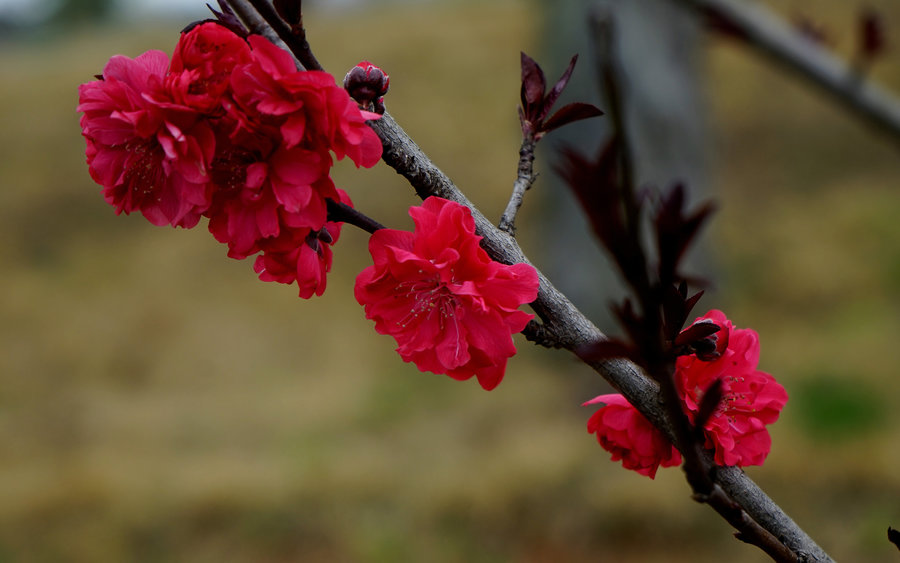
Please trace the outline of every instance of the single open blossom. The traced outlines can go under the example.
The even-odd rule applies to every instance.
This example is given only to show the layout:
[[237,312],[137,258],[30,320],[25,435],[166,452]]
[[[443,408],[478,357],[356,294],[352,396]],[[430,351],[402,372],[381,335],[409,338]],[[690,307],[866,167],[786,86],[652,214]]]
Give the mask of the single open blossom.
[[393,336],[398,344],[397,350],[405,362],[414,362],[419,369],[463,380],[476,376],[481,386],[490,391],[503,379],[507,360],[516,352],[511,335],[521,331],[533,316],[518,309],[536,298],[539,282],[535,269],[527,264],[506,265],[493,261],[480,246],[471,212],[461,204],[430,196],[420,206],[410,208],[416,232],[382,229],[372,235],[369,244],[374,263],[360,273],[356,280],[355,295],[379,333]]
[[721,328],[716,334],[716,344],[719,357],[706,362],[693,355],[680,357],[677,362],[675,374],[676,387],[684,402],[684,410],[693,423],[704,393],[716,378],[722,381],[722,399],[718,408],[705,425],[706,447],[714,450],[715,460],[719,465],[736,466],[761,465],[770,451],[772,440],[765,426],[776,421],[788,398],[786,391],[770,374],[757,370],[759,355],[759,342],[757,333],[751,329],[736,329],[721,311],[713,310],[696,321],[710,320]]
[[211,190],[207,169],[215,148],[213,128],[193,109],[174,102],[165,86],[168,56],[159,51],[149,51],[134,59],[119,55],[112,57],[104,69],[101,79],[80,85],[78,111],[82,112],[81,125],[87,146],[86,155],[91,177],[103,187],[103,196],[119,213],[139,211],[153,224],[193,227],[211,202]]
[[595,434],[600,445],[612,454],[612,461],[622,461],[623,466],[653,479],[659,467],[675,466],[681,464],[681,455],[662,433],[656,428],[620,394],[609,394],[596,397],[583,405],[599,404],[604,405],[590,417],[587,426],[589,433]]

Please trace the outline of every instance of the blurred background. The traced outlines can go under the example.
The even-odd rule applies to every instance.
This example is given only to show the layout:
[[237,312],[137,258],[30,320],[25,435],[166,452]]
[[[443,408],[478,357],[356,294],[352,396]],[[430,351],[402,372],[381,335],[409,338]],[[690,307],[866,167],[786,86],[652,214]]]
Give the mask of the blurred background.
[[[345,228],[325,296],[302,302],[293,286],[259,282],[248,261],[231,261],[202,225],[191,231],[153,227],[140,216],[116,216],[88,176],[76,110],[78,84],[93,79],[112,54],[137,55],[151,48],[171,52],[182,26],[206,15],[203,3],[6,0],[0,3],[0,341],[0,561],[259,561],[470,562],[607,561],[766,561],[762,553],[733,539],[729,527],[708,508],[692,503],[680,470],[661,470],[654,481],[620,468],[584,429],[591,410],[578,406],[609,387],[565,353],[536,349],[521,338],[502,385],[488,394],[476,384],[421,373],[395,356],[392,338],[376,335],[352,296],[353,278],[368,263],[365,234]],[[887,526],[900,527],[900,195],[900,152],[897,143],[867,129],[829,101],[729,39],[704,34],[694,63],[702,84],[703,191],[719,203],[698,260],[715,283],[696,313],[721,306],[738,327],[753,327],[762,337],[761,369],[773,373],[792,396],[778,423],[771,427],[774,445],[765,467],[747,472],[838,561],[898,561],[898,552],[886,539]],[[499,217],[515,176],[518,145],[519,50],[533,54],[555,80],[572,54],[560,49],[560,35],[583,33],[584,15],[562,21],[547,2],[500,0],[492,2],[312,3],[305,18],[311,42],[326,68],[338,76],[363,58],[381,65],[392,77],[386,106],[419,144],[489,216]],[[595,252],[587,229],[570,236],[586,241],[561,252],[542,202],[569,201],[553,177],[553,134],[536,166],[541,175],[519,220],[522,245],[535,259],[564,254],[569,262],[550,271],[555,282],[579,278],[583,289],[572,296],[590,308],[620,296],[584,273]],[[396,228],[412,228],[405,209],[416,202],[413,191],[387,166],[361,172],[342,161],[334,177],[365,212]],[[821,25],[836,52],[848,58],[855,52],[857,1],[777,2],[779,13]],[[900,93],[900,3],[871,0],[888,29],[889,52],[870,69],[873,79]],[[596,81],[588,58],[575,71],[572,91],[592,92]]]

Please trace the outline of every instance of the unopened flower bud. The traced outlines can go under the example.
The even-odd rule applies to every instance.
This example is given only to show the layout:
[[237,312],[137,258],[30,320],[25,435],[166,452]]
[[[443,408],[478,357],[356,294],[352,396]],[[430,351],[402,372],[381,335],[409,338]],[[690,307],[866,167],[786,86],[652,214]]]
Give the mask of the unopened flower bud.
[[383,97],[389,89],[389,76],[376,66],[364,60],[358,64],[349,71],[344,78],[343,85],[353,99],[364,109],[371,109],[380,114],[384,112]]

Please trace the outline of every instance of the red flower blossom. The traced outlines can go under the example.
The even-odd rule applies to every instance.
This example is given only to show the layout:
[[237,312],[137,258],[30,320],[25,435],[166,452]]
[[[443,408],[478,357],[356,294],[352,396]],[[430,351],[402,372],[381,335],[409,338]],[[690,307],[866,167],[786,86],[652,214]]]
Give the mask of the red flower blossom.
[[355,294],[358,302],[365,307],[366,317],[375,321],[376,332],[393,336],[403,361],[414,362],[419,369],[465,380],[475,375],[483,388],[489,390],[497,386],[503,377],[507,360],[516,351],[510,334],[521,331],[533,316],[517,309],[536,298],[539,283],[536,271],[528,264],[504,265],[493,261],[479,245],[471,212],[464,206],[441,198],[429,197],[418,207],[411,207],[410,212],[415,224],[415,233],[382,228],[372,235],[368,246],[375,264],[362,271],[356,279]]
[[81,122],[91,176],[104,187],[105,198],[121,212],[141,211],[152,223],[191,227],[204,215],[215,238],[228,245],[230,257],[243,258],[262,252],[253,266],[263,280],[299,283],[301,296],[321,294],[331,262],[331,249],[340,227],[327,221],[326,199],[349,201],[328,176],[335,157],[349,156],[359,166],[373,166],[381,157],[381,142],[365,121],[380,116],[361,111],[327,72],[298,72],[290,55],[258,35],[245,40],[223,25],[208,21],[182,33],[170,63],[164,52],[150,51],[135,59],[114,56],[107,65],[101,80],[80,86]]
[[681,464],[681,455],[662,433],[656,428],[620,394],[608,394],[596,397],[583,405],[599,404],[604,405],[592,415],[587,424],[588,432],[595,434],[600,445],[612,454],[612,461],[622,461],[623,466],[653,479],[659,467],[675,466]]
[[[326,273],[331,270],[332,258],[331,246],[339,239],[342,223],[328,222],[320,229],[283,225],[280,236],[260,241],[261,255],[256,258],[254,268],[262,281],[274,281],[289,284],[297,281],[300,297],[306,299],[316,295],[322,295],[326,287]],[[350,197],[342,190],[338,190],[341,202],[350,205]]]
[[288,149],[278,143],[276,131],[274,140],[271,135],[240,135],[236,142],[221,137],[216,157],[212,164],[211,175],[216,186],[215,196],[209,212],[209,231],[221,242],[229,244],[229,256],[240,259],[258,252],[261,239],[279,236],[283,222],[289,221],[291,226],[317,230],[325,225],[327,215],[325,198],[339,199],[338,193],[328,174],[332,163],[329,152],[314,152],[298,147]]
[[232,71],[237,65],[249,62],[251,55],[248,43],[229,29],[215,22],[206,22],[182,33],[174,51],[167,79],[174,98],[180,103],[208,113],[221,113],[221,98],[229,90]]
[[348,155],[358,166],[373,167],[381,157],[382,145],[376,134],[365,124],[366,120],[381,118],[378,114],[360,110],[344,89],[336,84],[332,75],[322,71],[298,71],[289,55],[262,37],[251,36],[249,40],[252,50],[252,61],[236,68],[232,76],[232,87],[236,101],[244,112],[259,116],[260,120],[278,127],[287,147],[302,145],[308,148],[325,147],[333,151],[339,160]]
[[211,196],[207,167],[212,158],[215,147],[214,132],[193,109],[174,103],[165,88],[165,77],[168,66],[168,57],[160,51],[149,51],[134,59],[122,56],[111,57],[100,80],[80,85],[78,111],[83,112],[80,125],[87,144],[86,154],[91,176],[103,189],[104,198],[116,208],[117,213],[139,211],[153,224],[193,227],[209,205]]
[[770,451],[772,440],[765,426],[776,421],[788,398],[786,391],[771,375],[757,370],[759,355],[758,333],[750,329],[736,329],[721,311],[713,310],[694,321],[711,320],[722,328],[716,333],[719,357],[711,361],[703,361],[693,355],[680,357],[676,364],[675,381],[689,418],[693,421],[705,392],[713,381],[718,379],[722,381],[722,400],[718,408],[705,425],[706,447],[714,450],[716,464],[731,466],[761,465]]

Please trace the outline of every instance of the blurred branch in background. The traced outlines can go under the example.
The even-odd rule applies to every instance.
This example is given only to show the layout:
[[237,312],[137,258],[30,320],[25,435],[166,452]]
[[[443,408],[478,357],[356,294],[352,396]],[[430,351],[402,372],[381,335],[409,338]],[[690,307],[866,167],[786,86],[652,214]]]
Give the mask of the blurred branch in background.
[[900,144],[900,101],[894,96],[861,76],[856,66],[843,61],[823,46],[797,30],[759,3],[742,0],[674,0],[684,6],[700,12],[703,16],[711,19],[712,23],[736,37],[773,62],[783,67],[790,73],[802,78],[825,93],[856,116],[892,138],[896,144]]

